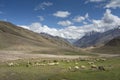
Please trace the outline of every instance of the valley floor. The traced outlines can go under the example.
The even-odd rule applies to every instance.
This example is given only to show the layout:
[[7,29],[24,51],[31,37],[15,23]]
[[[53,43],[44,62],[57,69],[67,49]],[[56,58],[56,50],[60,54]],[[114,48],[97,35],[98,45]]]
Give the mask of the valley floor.
[[[49,58],[62,59],[71,59],[84,58],[82,59],[86,58],[95,57],[92,55],[61,55],[47,54],[30,54],[30,52],[28,51],[25,52],[21,51],[0,51],[0,60],[1,62],[13,60],[24,59],[29,59],[34,58],[32,59],[37,58]],[[102,54],[96,53],[97,57],[111,57],[120,56],[119,54]]]
[[[91,55],[63,55],[37,54],[30,54],[29,52],[13,51],[0,51],[0,80],[120,80],[120,59],[119,55],[114,55],[104,54],[96,56]],[[97,67],[102,66],[106,70],[101,70]]]

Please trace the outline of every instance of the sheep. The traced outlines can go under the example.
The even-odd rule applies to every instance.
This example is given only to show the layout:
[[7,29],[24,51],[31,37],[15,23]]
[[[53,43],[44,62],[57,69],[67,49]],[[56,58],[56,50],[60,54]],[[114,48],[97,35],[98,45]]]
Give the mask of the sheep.
[[48,65],[52,66],[56,64],[54,63],[48,63]]
[[96,61],[100,61],[100,59],[96,59]]
[[57,65],[60,63],[58,62],[54,63]]
[[92,70],[93,69],[97,69],[97,65],[91,65]]
[[74,69],[79,70],[79,66],[74,66]]
[[42,65],[36,62],[35,65],[35,66],[39,66]]
[[105,58],[101,58],[101,61],[106,61],[106,59]]
[[10,63],[8,63],[8,67],[9,65],[10,67],[15,65],[14,64],[13,62]]
[[72,70],[72,67],[68,67],[69,70]]
[[58,62],[54,63],[48,63],[48,65],[53,66],[54,65],[58,65],[60,63]]
[[29,60],[27,63],[28,65],[32,65],[32,64]]
[[89,65],[94,64],[94,62],[88,62]]
[[41,63],[43,64],[38,64],[38,66],[45,66],[47,64],[45,64]]
[[80,68],[85,69],[86,67],[87,66],[81,65]]
[[98,69],[102,71],[105,71],[105,68],[102,66],[98,66]]

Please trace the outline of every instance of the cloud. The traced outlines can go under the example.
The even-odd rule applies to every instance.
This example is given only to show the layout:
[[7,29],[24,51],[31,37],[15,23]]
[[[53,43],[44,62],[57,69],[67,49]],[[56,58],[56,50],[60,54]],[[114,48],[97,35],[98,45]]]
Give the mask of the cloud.
[[67,20],[65,21],[60,21],[56,24],[63,26],[69,26],[73,24],[71,21]]
[[88,24],[88,23],[84,21],[83,23],[84,25]]
[[85,15],[86,16],[77,16],[72,20],[75,22],[81,22],[85,20],[86,18],[87,20],[89,16],[87,12]]
[[93,25],[97,27],[99,30],[104,31],[115,28],[116,27],[119,25],[120,25],[120,18],[119,17],[112,14],[110,9],[107,9],[105,13],[104,14],[104,15],[101,20],[93,20]]
[[[117,16],[112,14],[111,10],[109,9],[107,9],[106,12],[105,12],[103,17],[99,20],[97,20],[93,19],[91,24],[86,24],[82,26],[71,26],[65,27],[62,29],[58,29],[49,27],[46,25],[42,25],[41,23],[37,22],[31,24],[31,25],[25,27],[28,27],[28,29],[33,31],[36,32],[40,33],[42,32],[50,34],[54,36],[58,36],[69,39],[78,39],[85,35],[87,32],[93,31],[102,32],[112,29],[119,26],[117,25],[120,25],[120,18]],[[22,26],[20,27],[24,27],[26,26]]]
[[91,2],[98,2],[96,3],[101,2],[106,1],[104,0],[87,0],[85,3],[85,4]]
[[96,3],[101,2],[107,2],[103,4],[101,4],[102,7],[104,5],[105,8],[112,8],[117,9],[115,8],[120,8],[120,0],[108,0],[110,1],[104,0],[89,0],[84,3],[92,2],[96,2],[94,3],[98,2]]
[[68,17],[71,13],[67,11],[58,11],[52,15],[58,17],[63,18]]
[[89,16],[89,14],[87,12],[85,15],[85,18],[88,18]]
[[29,26],[23,25],[17,25],[19,26],[26,29],[30,30]]
[[44,17],[43,16],[39,16],[37,17],[41,20],[39,21],[44,21]]
[[116,7],[120,8],[120,0],[110,0],[110,2],[104,7],[107,8],[118,8]]
[[41,3],[37,6],[36,6],[34,10],[36,11],[39,10],[44,10],[48,7],[53,5],[53,3],[51,2],[45,2]]
[[85,20],[85,17],[81,16],[76,16],[73,20],[76,22],[81,22]]
[[89,2],[101,2],[105,0],[103,0],[89,0]]

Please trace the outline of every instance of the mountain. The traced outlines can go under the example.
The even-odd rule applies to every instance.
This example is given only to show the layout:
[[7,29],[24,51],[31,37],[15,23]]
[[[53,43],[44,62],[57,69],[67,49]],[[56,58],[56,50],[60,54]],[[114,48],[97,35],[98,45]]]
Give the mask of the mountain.
[[71,46],[72,47],[71,43],[70,43],[65,39],[58,36],[53,36],[49,34],[45,33],[40,33],[41,35],[42,36],[49,40],[55,44],[62,46]]
[[88,33],[80,39],[74,43],[75,46],[85,48],[86,47],[97,46],[101,46],[108,42],[109,41],[115,38],[116,37],[120,36],[120,26],[117,27],[117,28],[109,30],[105,32],[101,33],[93,31]]
[[92,45],[95,44],[98,38],[98,35],[100,35],[100,33],[94,31],[87,33],[85,33],[87,34],[80,39],[73,43],[75,46],[80,47],[87,47]]
[[120,36],[118,37],[117,37],[111,40],[104,45],[106,46],[119,47],[120,45]]
[[72,44],[78,40],[79,39],[67,39],[68,42]]
[[117,37],[109,41],[103,46],[95,48],[94,48],[90,51],[94,52],[99,53],[104,53],[109,54],[107,53],[112,54],[120,54],[120,36],[118,37]]
[[49,37],[49,38],[44,35],[37,33],[31,31],[20,27],[8,22],[0,21],[0,50],[15,50],[19,51],[17,50],[24,51],[34,51],[32,52],[37,51],[39,53],[45,53],[58,54],[56,53],[60,54],[59,53],[63,54],[65,53],[61,53],[65,51],[66,52],[73,52],[75,51],[73,46],[64,40],[59,38],[60,37]]

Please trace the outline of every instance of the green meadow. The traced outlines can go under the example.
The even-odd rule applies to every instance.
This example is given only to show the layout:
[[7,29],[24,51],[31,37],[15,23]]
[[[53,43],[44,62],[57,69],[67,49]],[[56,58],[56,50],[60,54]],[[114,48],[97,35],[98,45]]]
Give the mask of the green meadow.
[[[100,58],[81,59],[65,60],[67,59],[61,60],[63,59],[57,60],[59,59],[35,59],[23,60],[9,61],[5,62],[1,62],[0,67],[0,80],[120,80],[120,57],[115,57],[111,58],[103,58],[103,60]],[[97,68],[93,69],[92,67],[91,69],[91,65],[93,65],[93,64],[97,66],[103,66],[105,68],[105,72],[104,70],[100,70]],[[49,65],[49,63],[58,63],[54,65]],[[9,65],[9,63],[13,63],[15,65]],[[79,69],[75,69],[75,66],[79,67]],[[90,62],[92,62],[92,64],[87,64]],[[84,66],[84,68],[81,68],[81,66]],[[68,68],[72,67],[71,68],[71,69]]]

